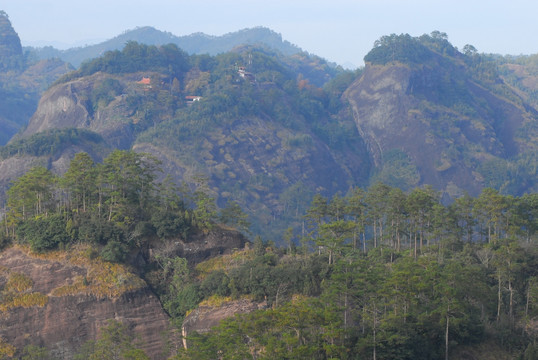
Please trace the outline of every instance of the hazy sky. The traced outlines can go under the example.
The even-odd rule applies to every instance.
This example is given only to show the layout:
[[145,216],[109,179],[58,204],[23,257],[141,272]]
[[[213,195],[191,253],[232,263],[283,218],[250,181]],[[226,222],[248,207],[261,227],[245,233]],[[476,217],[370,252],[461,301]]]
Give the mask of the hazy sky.
[[264,26],[282,34],[283,38],[309,52],[341,64],[350,63],[362,66],[364,56],[379,37],[393,33],[408,33],[414,37],[437,30],[447,33],[451,43],[461,49],[466,44],[472,44],[481,52],[519,55],[538,53],[538,1],[534,0],[354,0],[205,0],[93,0],[89,1],[67,0],[0,0],[0,9],[7,12],[24,45],[90,44],[111,38],[127,30],[146,25],[181,36],[200,31],[212,35],[220,35],[249,27]]

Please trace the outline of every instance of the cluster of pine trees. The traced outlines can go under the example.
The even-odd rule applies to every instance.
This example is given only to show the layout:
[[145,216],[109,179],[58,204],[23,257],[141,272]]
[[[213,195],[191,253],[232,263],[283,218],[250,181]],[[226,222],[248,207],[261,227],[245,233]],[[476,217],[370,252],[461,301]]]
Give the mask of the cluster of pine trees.
[[330,200],[320,195],[315,195],[312,204],[305,217],[308,222],[309,238],[317,245],[332,253],[346,244],[350,244],[365,251],[367,247],[376,247],[384,245],[397,251],[411,249],[415,259],[425,245],[449,246],[460,241],[494,243],[505,238],[520,239],[529,243],[537,231],[537,214],[538,198],[537,194],[528,194],[518,197],[500,194],[497,190],[486,187],[476,199],[466,194],[447,206],[441,203],[439,194],[430,187],[416,188],[407,193],[398,188],[388,186],[382,183],[376,183],[367,190],[356,188],[344,197],[337,194]]
[[218,221],[248,228],[245,216],[232,201],[223,209],[220,217],[214,199],[208,195],[204,178],[200,179],[198,188],[193,190],[186,185],[178,186],[167,178],[162,182],[157,182],[160,162],[154,156],[127,151],[115,150],[106,157],[102,164],[94,162],[87,153],[77,153],[64,176],[56,176],[44,167],[35,167],[16,180],[8,190],[2,236],[3,244],[13,241],[29,245],[36,252],[68,247],[71,243],[83,242],[102,247],[101,254],[106,261],[122,261],[131,249],[140,247],[152,238],[165,239],[176,235],[186,239],[191,231],[209,229]]
[[202,286],[207,291],[208,278],[218,273],[220,285],[227,284],[227,289],[215,288],[214,294],[236,297],[246,294],[259,301],[267,301],[267,309],[225,320],[208,334],[192,334],[187,339],[188,347],[177,358],[198,359],[423,359],[456,358],[482,344],[508,356],[533,359],[536,354],[538,283],[536,240],[538,198],[535,193],[514,198],[486,188],[478,198],[464,196],[449,206],[443,206],[432,188],[419,188],[406,193],[382,184],[376,184],[367,190],[355,189],[345,197],[335,196],[329,200],[317,194],[305,217],[307,221],[301,247],[295,248],[292,228],[284,235],[289,247],[278,249],[266,244],[254,247],[255,257],[239,266],[215,271],[203,279]]

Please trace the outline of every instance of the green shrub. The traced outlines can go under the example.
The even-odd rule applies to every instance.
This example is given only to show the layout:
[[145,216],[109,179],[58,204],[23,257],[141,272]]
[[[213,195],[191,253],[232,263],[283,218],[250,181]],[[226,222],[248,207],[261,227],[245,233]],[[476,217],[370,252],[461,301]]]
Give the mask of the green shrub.
[[70,239],[66,229],[66,222],[64,218],[61,214],[55,214],[50,216],[26,221],[17,227],[17,237],[19,242],[29,244],[33,251],[38,252],[55,249],[62,245],[68,244]]

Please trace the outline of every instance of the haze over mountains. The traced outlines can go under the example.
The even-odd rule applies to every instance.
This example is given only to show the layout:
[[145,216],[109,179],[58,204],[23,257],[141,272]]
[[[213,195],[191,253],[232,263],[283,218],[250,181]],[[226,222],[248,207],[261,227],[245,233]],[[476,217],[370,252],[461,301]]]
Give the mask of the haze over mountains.
[[[219,37],[196,34],[179,37],[144,26],[100,44],[68,50],[24,48],[6,13],[0,12],[0,202],[4,218],[0,239],[0,307],[0,351],[13,358],[42,345],[60,357],[70,359],[79,351],[105,351],[120,345],[131,354],[137,354],[132,337],[102,339],[129,331],[144,337],[141,346],[154,359],[166,359],[173,351],[165,342],[180,345],[177,332],[159,333],[158,329],[181,328],[188,337],[193,330],[205,332],[232,313],[252,313],[252,317],[235,318],[239,326],[214,336],[185,338],[197,345],[189,358],[213,358],[236,338],[227,355],[243,351],[243,358],[262,356],[272,345],[281,358],[345,358],[355,352],[365,357],[379,352],[381,358],[437,358],[456,348],[463,357],[480,359],[468,344],[521,353],[531,360],[536,347],[537,321],[536,192],[538,188],[538,56],[503,57],[480,54],[470,45],[459,51],[438,31],[418,37],[391,34],[380,38],[365,58],[366,67],[350,72],[283,40],[281,36],[266,28],[246,29]],[[122,321],[126,328],[117,327],[107,319]]]
[[[1,178],[5,185],[25,168],[37,162],[59,166],[61,159],[83,149],[101,160],[107,151],[83,146],[62,146],[47,154],[31,154],[35,160],[14,160],[10,154],[34,137],[69,128],[87,129],[103,137],[104,141],[98,148],[133,148],[155,154],[164,162],[166,170],[181,181],[200,173],[209,178],[211,188],[220,205],[233,198],[257,217],[266,232],[274,220],[292,221],[292,207],[298,215],[315,191],[345,193],[349,187],[380,181],[405,189],[427,184],[433,185],[448,201],[468,192],[475,195],[484,187],[491,186],[513,195],[536,190],[536,105],[533,58],[493,58],[470,51],[462,54],[448,42],[445,34],[437,32],[416,39],[406,35],[383,37],[365,59],[367,66],[356,73],[343,70],[282,40],[281,36],[265,28],[248,29],[218,37],[197,34],[181,37],[147,27],[129,31],[102,44],[62,51],[50,48],[32,49],[25,55],[44,59],[55,55],[78,66],[86,59],[85,64],[46,91],[26,129],[11,142],[1,166],[17,161],[27,166],[10,165]],[[144,77],[151,78],[150,88],[141,90],[139,83]],[[203,100],[194,104],[185,104],[185,96],[195,96]],[[163,44],[180,44],[179,48]],[[20,48],[16,56],[23,57]]]
[[46,47],[34,49],[39,59],[45,59],[57,57],[78,68],[83,61],[98,57],[110,50],[121,50],[130,40],[149,45],[162,45],[173,43],[190,54],[205,54],[214,55],[228,51],[238,45],[263,45],[277,50],[286,55],[291,55],[302,52],[300,48],[282,39],[281,35],[269,29],[261,27],[242,30],[220,36],[213,36],[202,33],[196,33],[184,36],[177,36],[167,32],[160,31],[152,27],[140,27],[126,32],[111,39],[98,44],[62,50]]

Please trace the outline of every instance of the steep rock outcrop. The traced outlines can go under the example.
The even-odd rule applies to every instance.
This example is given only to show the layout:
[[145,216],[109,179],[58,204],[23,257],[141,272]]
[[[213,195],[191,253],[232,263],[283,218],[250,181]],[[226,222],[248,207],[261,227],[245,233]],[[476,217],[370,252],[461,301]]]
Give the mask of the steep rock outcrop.
[[519,137],[524,126],[536,120],[531,112],[526,111],[523,106],[486,88],[473,80],[464,63],[456,58],[449,62],[442,56],[432,52],[429,63],[419,65],[394,62],[383,65],[367,64],[363,73],[345,92],[344,98],[350,102],[359,132],[367,144],[369,153],[380,180],[408,189],[421,184],[430,184],[452,197],[460,195],[464,190],[476,195],[484,185],[483,176],[477,171],[480,164],[488,160],[512,158],[534,146]]
[[102,86],[104,80],[113,79],[118,82],[119,86],[126,87],[132,85],[136,86],[137,75],[121,77],[114,77],[105,74],[97,73],[91,76],[77,79],[53,86],[43,94],[37,109],[21,137],[28,137],[37,133],[52,129],[73,128],[81,128],[91,130],[101,135],[111,146],[122,149],[129,149],[134,139],[132,127],[134,121],[129,117],[133,115],[126,102],[126,97],[119,94],[105,104],[97,103],[99,99],[92,99],[95,88]]
[[12,26],[8,16],[4,11],[0,11],[0,59],[3,59],[0,63],[0,70],[2,70],[2,64],[5,68],[9,68],[9,60],[15,57],[22,57],[22,48],[19,36],[15,31]]
[[[163,333],[168,330],[168,318],[162,309],[158,300],[140,278],[126,272],[121,267],[107,263],[92,265],[87,256],[88,250],[83,250],[78,253],[55,253],[44,256],[33,255],[23,248],[11,247],[0,254],[0,285],[3,285],[3,296],[0,321],[0,336],[5,342],[14,346],[19,350],[29,344],[47,347],[56,357],[70,360],[84,342],[97,339],[100,327],[105,326],[108,319],[114,319],[123,323],[136,335],[143,340],[141,346],[152,359],[163,359],[165,347]],[[40,301],[31,302],[32,296]],[[8,302],[10,298],[22,300]]]
[[200,232],[189,235],[188,240],[180,237],[164,241],[158,240],[151,243],[147,252],[144,251],[133,255],[131,262],[136,268],[142,268],[148,260],[152,261],[157,254],[169,257],[177,256],[185,258],[192,265],[202,262],[212,257],[225,254],[229,254],[238,249],[243,249],[248,242],[245,236],[236,230],[227,228],[220,226],[216,226],[207,233]]
[[13,28],[7,14],[0,10],[0,85],[0,133],[0,145],[6,144],[19,129],[26,124],[36,109],[41,93],[53,82],[59,77],[72,69],[69,65],[58,59],[50,59],[34,62],[31,58],[24,55],[19,37]]
[[188,341],[186,338],[194,332],[203,333],[210,331],[212,327],[216,326],[224,319],[232,317],[237,314],[242,314],[265,308],[268,305],[264,302],[258,303],[248,299],[238,299],[240,300],[227,301],[220,305],[213,306],[207,305],[201,305],[190,313],[185,319],[182,326],[183,345],[186,349],[188,346]]

